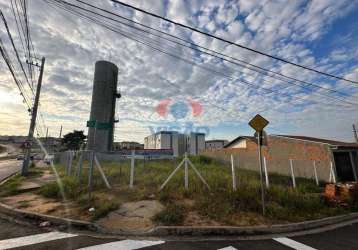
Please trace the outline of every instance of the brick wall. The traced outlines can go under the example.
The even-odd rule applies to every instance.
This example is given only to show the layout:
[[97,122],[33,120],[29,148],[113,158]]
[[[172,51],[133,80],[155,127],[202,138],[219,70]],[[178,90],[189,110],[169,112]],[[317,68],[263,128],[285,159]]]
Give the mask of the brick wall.
[[[315,160],[319,179],[328,182],[329,178],[330,162],[333,161],[333,156],[329,145],[300,140],[296,140],[277,136],[268,136],[267,145],[262,147],[262,152],[266,159],[268,172],[286,175],[290,175],[290,164],[289,159],[293,160],[294,171],[296,177],[302,177],[311,178],[314,174],[313,161]],[[221,160],[230,163],[230,155],[233,154],[235,163],[239,168],[254,170],[259,171],[257,144],[247,138],[247,147],[238,149],[230,148],[204,152],[201,154]]]

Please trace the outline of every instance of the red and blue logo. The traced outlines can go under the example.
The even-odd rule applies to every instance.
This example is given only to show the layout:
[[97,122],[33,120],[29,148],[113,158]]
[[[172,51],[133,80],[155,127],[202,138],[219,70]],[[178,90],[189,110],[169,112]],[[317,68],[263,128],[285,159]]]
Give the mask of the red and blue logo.
[[159,104],[156,106],[155,110],[158,115],[162,117],[166,117],[170,114],[171,115],[176,119],[182,119],[187,117],[191,114],[193,117],[197,117],[201,115],[203,111],[203,107],[200,102],[193,100],[189,98],[185,101],[174,101],[174,100],[170,98],[160,101]]

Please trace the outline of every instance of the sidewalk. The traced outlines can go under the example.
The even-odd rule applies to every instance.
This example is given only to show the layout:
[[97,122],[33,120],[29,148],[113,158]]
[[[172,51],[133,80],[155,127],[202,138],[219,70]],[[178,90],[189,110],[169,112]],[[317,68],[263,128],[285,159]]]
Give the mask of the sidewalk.
[[1,160],[0,163],[0,183],[7,178],[12,175],[16,173],[21,170],[21,161],[15,160]]

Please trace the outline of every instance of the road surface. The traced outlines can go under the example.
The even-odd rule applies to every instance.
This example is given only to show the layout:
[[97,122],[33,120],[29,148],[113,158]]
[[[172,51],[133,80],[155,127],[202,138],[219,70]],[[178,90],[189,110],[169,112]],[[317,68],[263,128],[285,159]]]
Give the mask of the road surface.
[[6,151],[1,153],[0,154],[0,159],[1,157],[12,156],[16,156],[18,153],[19,149],[14,146],[10,144],[0,144],[0,146],[4,147],[5,149],[6,147]]
[[38,228],[33,226],[24,226],[16,224],[0,219],[0,249],[37,250],[51,249],[52,250],[68,250],[72,249],[95,250],[128,250],[132,249],[155,250],[170,250],[174,249],[185,250],[265,250],[288,250],[292,249],[305,250],[349,250],[358,249],[358,223],[350,225],[330,231],[302,236],[290,237],[280,236],[263,240],[197,240],[193,241],[185,240],[178,240],[152,239],[148,240],[130,239],[119,239],[104,237],[97,237],[75,234],[77,233],[52,231],[42,231]]
[[0,182],[1,182],[9,176],[19,171],[20,171],[22,162],[17,160],[11,159],[9,160],[0,160]]

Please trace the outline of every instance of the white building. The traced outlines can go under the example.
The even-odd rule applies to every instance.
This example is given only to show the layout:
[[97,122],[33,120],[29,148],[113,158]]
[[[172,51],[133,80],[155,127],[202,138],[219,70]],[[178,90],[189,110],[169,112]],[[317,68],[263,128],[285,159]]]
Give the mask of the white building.
[[205,141],[205,149],[208,150],[214,150],[224,148],[225,145],[229,143],[228,142],[227,140],[209,140]]
[[121,142],[114,142],[113,145],[113,149],[114,151],[127,150],[143,149],[144,147],[144,145],[137,142],[131,141],[123,141]]
[[171,149],[173,150],[173,154],[174,156],[178,156],[179,155],[178,132],[174,131],[161,131],[144,138],[144,149]]
[[187,152],[191,155],[198,155],[200,152],[205,150],[205,134],[203,133],[195,133],[191,132],[187,137]]
[[173,156],[182,156],[186,152],[192,155],[196,155],[200,152],[205,149],[205,134],[199,133],[192,133],[188,135],[180,134],[175,131],[161,131],[144,138],[144,149],[173,149]]

